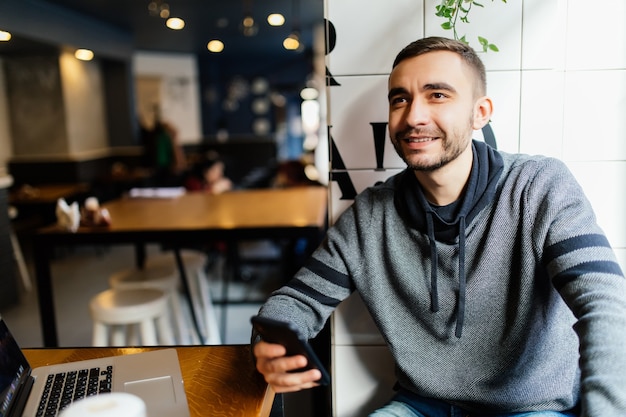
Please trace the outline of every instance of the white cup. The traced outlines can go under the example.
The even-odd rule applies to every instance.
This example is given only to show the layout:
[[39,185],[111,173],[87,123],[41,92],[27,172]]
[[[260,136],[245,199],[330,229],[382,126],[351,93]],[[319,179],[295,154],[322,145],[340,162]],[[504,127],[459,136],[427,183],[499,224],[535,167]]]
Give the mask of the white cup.
[[111,393],[109,394],[102,394],[77,401],[61,412],[59,417],[147,417],[145,402],[137,396],[126,393]]

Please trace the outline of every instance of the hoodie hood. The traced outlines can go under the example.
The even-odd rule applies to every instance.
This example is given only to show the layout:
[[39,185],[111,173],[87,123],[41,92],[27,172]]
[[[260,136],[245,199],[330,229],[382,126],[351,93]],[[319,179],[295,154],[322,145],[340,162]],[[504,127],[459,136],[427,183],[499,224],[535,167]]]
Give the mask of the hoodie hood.
[[437,287],[437,272],[438,266],[437,241],[453,244],[457,243],[459,248],[458,277],[458,295],[456,313],[456,326],[455,333],[456,337],[461,337],[462,333],[465,308],[465,288],[466,284],[465,265],[465,247],[466,227],[478,214],[485,207],[494,199],[496,192],[496,187],[503,170],[503,159],[497,151],[484,143],[474,140],[472,143],[473,159],[471,171],[464,193],[456,204],[455,212],[450,218],[444,219],[437,213],[437,209],[426,200],[422,187],[412,170],[408,169],[402,173],[395,195],[395,204],[398,211],[411,227],[428,235],[430,243],[431,267],[431,311],[435,312],[439,310],[439,305]]

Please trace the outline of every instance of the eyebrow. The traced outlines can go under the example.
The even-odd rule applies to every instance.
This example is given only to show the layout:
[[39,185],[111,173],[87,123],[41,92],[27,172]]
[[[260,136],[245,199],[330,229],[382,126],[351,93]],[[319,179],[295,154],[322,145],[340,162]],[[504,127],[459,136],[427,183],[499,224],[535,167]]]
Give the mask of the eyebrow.
[[409,92],[404,88],[402,87],[396,87],[391,89],[390,90],[388,93],[388,100],[397,95],[405,94]]
[[[436,90],[441,90],[448,91],[452,93],[456,93],[456,89],[448,83],[442,82],[437,83],[430,83],[426,84],[421,88],[425,91]],[[408,90],[403,87],[396,87],[389,90],[388,96],[388,100],[397,95],[407,94]]]
[[452,86],[450,84],[443,82],[439,82],[441,83],[432,83],[424,85],[423,90],[443,90],[455,93],[456,89]]

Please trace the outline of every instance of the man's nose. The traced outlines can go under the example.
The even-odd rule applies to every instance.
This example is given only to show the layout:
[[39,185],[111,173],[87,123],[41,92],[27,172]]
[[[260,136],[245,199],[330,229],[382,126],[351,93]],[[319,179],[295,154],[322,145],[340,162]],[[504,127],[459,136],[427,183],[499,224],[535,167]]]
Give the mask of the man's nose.
[[406,123],[410,126],[416,126],[424,124],[428,122],[430,115],[429,109],[424,103],[419,100],[413,100],[407,108],[406,116]]

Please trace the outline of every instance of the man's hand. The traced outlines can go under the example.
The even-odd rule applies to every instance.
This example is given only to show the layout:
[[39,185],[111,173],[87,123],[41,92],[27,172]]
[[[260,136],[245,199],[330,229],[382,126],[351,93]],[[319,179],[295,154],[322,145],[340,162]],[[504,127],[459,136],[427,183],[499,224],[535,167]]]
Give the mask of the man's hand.
[[282,345],[269,343],[261,341],[256,343],[253,350],[254,354],[257,359],[256,368],[264,376],[265,380],[273,389],[277,393],[292,392],[314,387],[318,385],[317,381],[321,378],[321,374],[319,370],[313,369],[301,372],[288,372],[302,368],[307,365],[307,360],[305,356],[301,355],[286,357],[286,350]]

